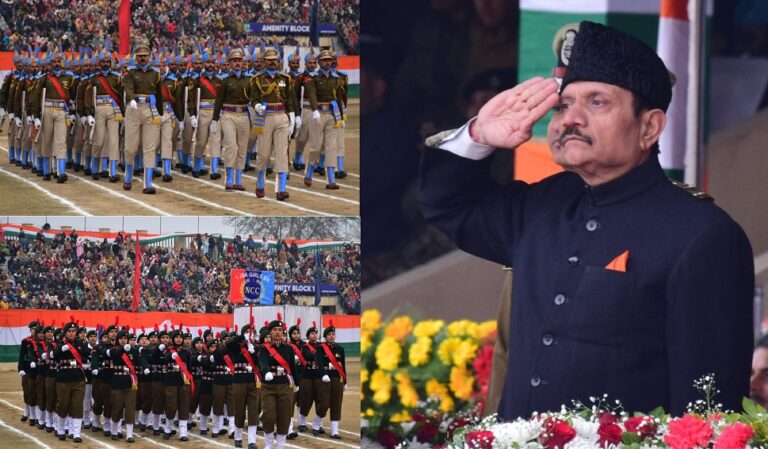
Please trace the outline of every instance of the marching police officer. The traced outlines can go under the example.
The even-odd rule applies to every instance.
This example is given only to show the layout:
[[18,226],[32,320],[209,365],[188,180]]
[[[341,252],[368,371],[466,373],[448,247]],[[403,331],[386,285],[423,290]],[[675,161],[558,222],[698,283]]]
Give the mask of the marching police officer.
[[[220,179],[221,175],[218,171],[219,163],[221,159],[221,130],[217,129],[215,133],[211,131],[211,124],[217,93],[226,74],[218,76],[215,71],[215,63],[212,55],[206,49],[200,57],[204,65],[204,69],[190,86],[194,95],[189,98],[190,103],[188,112],[191,116],[196,117],[196,139],[194,151],[196,164],[199,157],[204,157],[206,146],[210,140],[210,151],[211,161],[210,180]],[[198,91],[200,101],[197,105]]]

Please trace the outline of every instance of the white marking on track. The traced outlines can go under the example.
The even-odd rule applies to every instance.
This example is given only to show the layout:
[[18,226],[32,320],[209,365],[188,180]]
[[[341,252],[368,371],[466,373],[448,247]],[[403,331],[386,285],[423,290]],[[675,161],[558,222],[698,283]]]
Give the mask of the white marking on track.
[[0,172],[16,179],[20,180],[41,192],[45,195],[69,207],[74,212],[79,215],[92,216],[92,215],[71,201],[63,197],[61,197],[52,193],[40,186],[36,183],[14,173],[1,168],[0,167]]
[[[252,193],[240,191],[234,191],[232,192],[227,192],[227,194],[233,193],[246,195],[255,201],[265,201],[272,202],[278,205],[292,208],[315,215],[319,215],[335,217],[340,215],[315,210],[307,208],[288,202],[284,202],[271,198],[265,196],[264,198],[256,198],[254,194]],[[213,182],[178,173],[177,172],[174,176],[182,177],[208,185],[214,188],[221,189],[222,186]],[[252,213],[247,215],[253,215]]]
[[[356,201],[348,199],[313,191],[308,188],[304,188],[294,187],[287,184],[287,189],[299,192],[322,197],[327,199],[344,202],[356,205],[359,205],[359,201]],[[249,178],[255,180],[259,180],[255,176],[243,174],[243,177]],[[276,182],[271,180],[265,179],[266,183],[273,185],[277,184]]]
[[115,196],[133,203],[145,208],[159,215],[168,216],[174,215],[160,209],[150,205],[144,202],[131,197],[101,185],[95,182],[88,180],[83,177],[77,176],[70,176],[69,178],[84,182],[104,191],[113,196]]
[[2,420],[0,420],[0,426],[4,427],[29,439],[37,443],[39,447],[46,449],[52,449],[52,448],[36,438],[31,435],[21,431],[12,426],[7,424]]
[[155,188],[159,190],[166,190],[172,193],[194,201],[199,202],[208,206],[225,210],[241,215],[251,215],[250,213],[226,206],[187,194],[183,192],[163,186],[155,185]]

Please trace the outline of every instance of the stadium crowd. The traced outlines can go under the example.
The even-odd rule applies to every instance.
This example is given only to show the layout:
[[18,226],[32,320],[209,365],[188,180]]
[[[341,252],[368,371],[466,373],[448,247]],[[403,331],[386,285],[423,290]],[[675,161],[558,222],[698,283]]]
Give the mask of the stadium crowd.
[[[197,43],[211,41],[231,45],[241,45],[254,41],[245,35],[246,25],[252,22],[309,23],[309,0],[242,0],[235,2],[224,0],[131,0],[132,22],[132,36],[148,37],[154,48],[193,48]],[[101,48],[107,36],[113,42],[118,42],[117,12],[120,0],[18,0],[11,3],[0,1],[0,13],[9,27],[3,32],[0,50],[11,50],[18,46],[47,48],[49,42],[56,44],[61,36],[63,51],[76,50],[81,47]],[[319,0],[318,19],[320,23],[332,23],[337,25],[340,39],[347,54],[359,54],[359,0]],[[297,41],[287,38],[277,43],[295,45]]]
[[[67,235],[60,233],[53,239],[45,241],[42,234],[25,234],[22,238],[0,242],[0,253],[6,262],[5,269],[0,270],[0,307],[83,310],[128,310],[132,304],[135,243],[131,236],[121,234],[111,243],[105,240],[100,243],[79,238],[75,232]],[[208,234],[197,236],[188,247],[178,251],[164,246],[142,246],[141,265],[141,297],[138,311],[156,311],[220,313],[232,312],[229,300],[229,281],[231,268],[275,271],[276,283],[315,283],[315,251],[301,252],[297,245],[281,242],[279,249],[267,247],[264,242],[238,236],[232,242]],[[321,283],[337,285],[344,314],[360,314],[360,254],[358,246],[349,244],[338,250],[320,250],[322,268]],[[276,293],[275,304],[297,304],[297,300],[289,293]]]

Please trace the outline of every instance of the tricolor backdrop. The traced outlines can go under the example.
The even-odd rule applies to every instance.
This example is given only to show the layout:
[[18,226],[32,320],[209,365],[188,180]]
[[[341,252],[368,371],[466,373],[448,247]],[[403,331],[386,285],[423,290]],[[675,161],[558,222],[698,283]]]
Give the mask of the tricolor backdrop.
[[[161,312],[148,312],[140,313],[103,311],[34,310],[0,310],[0,362],[17,362],[21,340],[29,335],[28,324],[32,321],[41,322],[45,325],[60,326],[74,318],[79,324],[91,329],[96,329],[100,325],[104,328],[113,324],[129,326],[133,330],[141,333],[142,327],[149,333],[157,323],[159,329],[188,328],[194,337],[210,327],[214,333],[234,329],[233,314],[204,314]],[[331,321],[337,329],[337,342],[344,346],[347,355],[356,356],[360,354],[360,316],[350,315],[322,315],[322,327],[328,326]],[[302,328],[307,329],[311,323],[302,322]]]

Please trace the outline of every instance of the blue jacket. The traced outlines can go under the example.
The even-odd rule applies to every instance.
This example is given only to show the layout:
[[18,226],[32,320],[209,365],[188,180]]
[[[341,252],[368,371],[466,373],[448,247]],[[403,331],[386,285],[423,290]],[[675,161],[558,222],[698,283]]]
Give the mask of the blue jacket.
[[[708,373],[714,373],[720,394],[715,398],[727,409],[740,410],[741,399],[749,394],[752,346],[754,270],[751,246],[741,227],[711,201],[699,199],[668,181],[655,155],[622,177],[592,188],[574,173],[560,173],[533,184],[517,181],[503,187],[492,182],[488,174],[491,158],[475,161],[430,147],[423,152],[419,198],[425,218],[448,235],[464,251],[514,268],[508,367],[499,412],[502,418],[528,417],[533,411],[554,411],[576,399],[588,404],[588,397],[608,394],[610,400],[621,399],[627,412],[647,412],[658,406],[680,416],[689,402],[703,398],[693,387],[693,381]],[[604,267],[626,250],[630,252],[625,273]]]

